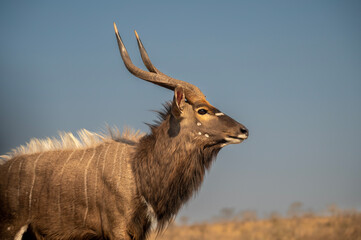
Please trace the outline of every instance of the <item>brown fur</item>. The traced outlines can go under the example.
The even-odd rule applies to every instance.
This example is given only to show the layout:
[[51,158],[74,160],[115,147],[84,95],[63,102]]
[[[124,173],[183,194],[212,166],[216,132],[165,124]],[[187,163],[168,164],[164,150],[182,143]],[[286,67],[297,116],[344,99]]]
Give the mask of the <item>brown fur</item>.
[[77,149],[61,149],[37,153],[17,155],[0,167],[0,233],[4,239],[12,239],[22,226],[29,224],[29,228],[24,236],[35,236],[39,239],[146,239],[151,223],[151,218],[148,207],[151,206],[158,224],[156,229],[161,230],[173,218],[180,208],[200,186],[206,170],[210,167],[212,161],[221,148],[219,144],[210,145],[182,124],[190,119],[176,119],[171,113],[171,108],[168,104],[166,111],[161,113],[161,120],[155,125],[151,125],[151,133],[141,138],[139,142],[123,138],[108,140],[95,146]]
[[49,239],[54,240],[77,239],[100,239],[145,240],[153,222],[160,232],[174,217],[182,206],[201,185],[205,172],[210,166],[220,149],[226,145],[239,143],[248,137],[248,130],[242,125],[210,105],[198,88],[190,84],[167,77],[156,70],[149,60],[143,47],[139,44],[144,63],[152,73],[134,68],[116,29],[117,39],[124,62],[129,70],[154,83],[154,78],[159,78],[157,84],[174,90],[174,99],[160,115],[160,120],[151,126],[151,133],[140,138],[110,134],[111,138],[85,131],[80,132],[80,141],[71,134],[63,134],[60,140],[49,139],[45,140],[33,139],[27,146],[22,146],[4,158],[8,161],[0,166],[0,235],[2,239]]
[[[112,230],[124,225],[125,220],[131,218],[132,213],[129,207],[135,194],[135,185],[129,158],[130,152],[134,151],[134,146],[114,141],[83,149],[51,151],[15,157],[0,167],[1,175],[0,193],[1,204],[0,208],[1,222],[0,232],[4,239],[12,238],[20,227],[29,223],[34,231],[39,235],[47,239],[78,239],[82,236],[102,236],[106,238],[113,238],[126,235],[125,226],[117,232]],[[116,187],[121,184],[127,187]]]
[[220,149],[220,146],[210,147],[205,147],[202,141],[187,133],[179,133],[174,136],[167,131],[174,128],[178,123],[170,114],[160,114],[164,120],[160,125],[152,127],[152,134],[148,135],[141,139],[136,154],[135,160],[133,163],[133,168],[136,178],[137,188],[141,195],[143,195],[152,206],[157,217],[158,224],[158,228],[162,229],[165,225],[178,211],[184,202],[185,202],[191,197],[192,193],[198,189],[204,177],[205,170],[209,168],[212,161]]

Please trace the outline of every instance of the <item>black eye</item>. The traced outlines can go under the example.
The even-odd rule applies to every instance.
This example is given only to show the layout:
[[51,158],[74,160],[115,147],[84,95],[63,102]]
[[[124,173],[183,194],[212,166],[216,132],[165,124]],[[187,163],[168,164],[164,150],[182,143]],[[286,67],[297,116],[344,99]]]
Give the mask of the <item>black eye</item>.
[[205,109],[199,109],[198,112],[198,114],[203,115],[207,113],[208,111]]

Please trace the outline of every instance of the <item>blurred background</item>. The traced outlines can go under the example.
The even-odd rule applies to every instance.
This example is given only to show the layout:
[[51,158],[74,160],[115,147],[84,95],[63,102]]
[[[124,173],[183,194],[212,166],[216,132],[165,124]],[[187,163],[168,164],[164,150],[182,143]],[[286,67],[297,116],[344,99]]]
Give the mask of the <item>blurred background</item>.
[[150,131],[144,122],[151,123],[157,117],[151,110],[160,110],[163,103],[172,99],[174,93],[135,78],[125,68],[119,54],[113,28],[115,21],[134,64],[144,69],[138,51],[133,30],[137,30],[155,66],[168,75],[194,84],[202,90],[212,104],[249,128],[251,137],[242,144],[227,146],[220,153],[201,189],[191,201],[182,208],[178,220],[197,222],[248,211],[261,217],[272,213],[287,214],[294,204],[308,211],[321,212],[329,206],[337,206],[342,209],[361,209],[361,1],[182,1],[22,1],[4,1],[0,2],[0,155],[36,137],[58,136],[58,131],[76,131],[83,128],[97,132],[104,130],[106,124],[123,128],[127,126],[146,132]]

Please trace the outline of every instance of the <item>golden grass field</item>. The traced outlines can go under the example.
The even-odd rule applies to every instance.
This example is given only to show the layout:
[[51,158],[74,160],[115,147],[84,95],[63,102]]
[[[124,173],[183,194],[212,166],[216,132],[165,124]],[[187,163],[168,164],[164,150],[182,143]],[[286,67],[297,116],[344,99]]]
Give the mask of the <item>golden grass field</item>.
[[294,216],[285,218],[273,215],[266,219],[258,220],[253,218],[237,219],[215,222],[208,222],[190,225],[184,224],[179,225],[171,224],[163,233],[159,234],[153,233],[150,239],[155,240],[214,240],[218,239],[239,240],[330,240],[361,240],[361,212],[353,211],[349,211],[331,215],[326,217],[316,216],[312,214],[305,214],[301,216]]

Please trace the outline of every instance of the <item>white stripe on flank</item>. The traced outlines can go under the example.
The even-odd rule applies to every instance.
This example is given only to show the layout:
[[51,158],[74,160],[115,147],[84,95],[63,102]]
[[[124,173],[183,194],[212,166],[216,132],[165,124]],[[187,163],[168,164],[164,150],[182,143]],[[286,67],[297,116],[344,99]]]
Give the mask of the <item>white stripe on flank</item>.
[[66,161],[65,161],[63,166],[60,172],[61,178],[63,177],[63,173],[65,168],[65,166],[71,158],[74,153],[76,150],[72,151]]
[[61,188],[62,180],[64,172],[65,166],[71,158],[74,153],[77,150],[73,150],[69,155],[69,156],[66,161],[65,161],[63,166],[60,172],[59,190],[58,200],[58,204],[59,216],[61,216],[61,205],[60,207],[61,199]]
[[[75,217],[75,199],[77,196],[77,191],[75,183],[73,186],[74,186],[74,198],[72,202],[72,214],[74,220]],[[77,167],[78,166],[79,166],[81,161],[82,161],[85,155],[86,151],[86,149],[84,149],[83,152],[82,157],[79,159]],[[77,176],[75,176],[74,182],[74,184],[77,179]]]
[[110,176],[114,178],[112,179],[116,179],[112,176],[114,175],[115,166],[118,154],[118,152],[120,144],[117,144],[117,146],[113,162],[113,166],[111,175]]
[[[118,175],[119,173],[119,178],[117,182],[116,189],[118,189],[119,185],[119,184],[121,181],[121,176],[122,178],[121,173],[121,169],[122,171],[121,166],[122,166],[121,163],[123,161],[120,161],[118,165],[121,167],[119,167],[119,171]],[[124,147],[122,147],[121,151],[120,158],[124,158],[123,155]]]
[[103,150],[103,148],[99,154],[97,161],[95,171],[96,169],[95,174],[95,187],[94,185],[95,192],[94,197],[95,203],[96,205],[97,197],[97,188],[98,172],[98,167],[101,155],[102,155]]
[[29,196],[29,218],[30,220],[31,212],[32,198],[32,194],[35,183],[36,175],[36,167],[37,163],[40,158],[44,153],[44,152],[40,154],[39,155],[34,162],[33,177],[31,186]]
[[105,164],[106,160],[106,156],[109,149],[110,148],[110,144],[109,144],[104,155],[104,158],[102,170],[102,179],[104,176]]
[[94,157],[96,152],[96,148],[94,148],[94,150],[93,154],[89,160],[85,169],[84,176],[84,182],[85,192],[85,196],[86,208],[84,216],[84,224],[85,224],[88,212],[89,205],[89,201],[87,191],[87,177],[88,169],[90,165],[90,164]]
[[9,174],[13,165],[15,161],[16,160],[12,160],[8,169],[8,174]]
[[[101,175],[101,179],[104,179],[104,173],[106,162],[107,158],[106,160],[107,154],[111,144],[108,144],[107,148],[104,154],[103,163],[102,171]],[[105,190],[104,184],[101,184],[102,188],[101,196],[102,195],[104,195],[104,188]]]
[[20,192],[21,184],[20,186],[21,180],[21,169],[23,164],[25,160],[24,158],[20,163],[19,165],[19,169],[18,173],[19,171],[18,182],[18,190],[17,195],[18,199],[18,203],[20,206]]

